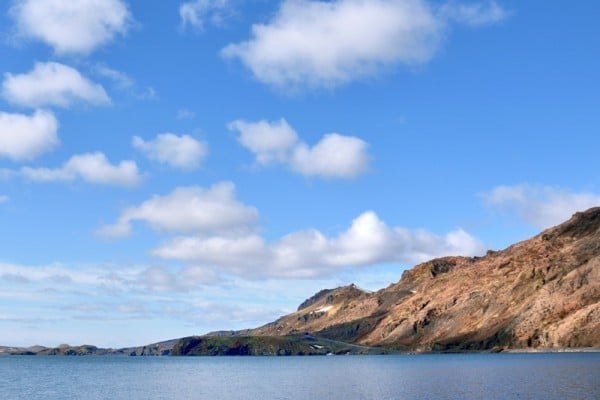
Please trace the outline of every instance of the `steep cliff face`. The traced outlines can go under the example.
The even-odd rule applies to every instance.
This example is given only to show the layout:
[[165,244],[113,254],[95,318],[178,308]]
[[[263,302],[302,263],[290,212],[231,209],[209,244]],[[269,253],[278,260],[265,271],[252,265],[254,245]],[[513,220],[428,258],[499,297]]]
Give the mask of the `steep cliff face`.
[[509,349],[571,347],[600,347],[600,206],[574,215],[569,221],[501,251],[490,251],[483,257],[445,257],[421,264],[405,272],[398,283],[374,293],[365,292],[352,285],[336,289],[321,291],[301,305],[297,311],[274,322],[248,332],[253,335],[286,335],[307,332],[327,338],[370,346],[379,346],[412,351]]

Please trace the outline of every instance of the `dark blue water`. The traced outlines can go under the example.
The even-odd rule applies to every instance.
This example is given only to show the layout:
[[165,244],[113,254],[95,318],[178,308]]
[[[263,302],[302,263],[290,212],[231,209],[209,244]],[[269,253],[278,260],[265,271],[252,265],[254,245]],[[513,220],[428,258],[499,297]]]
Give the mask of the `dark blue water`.
[[551,354],[470,354],[446,355],[356,356],[312,357],[218,357],[178,358],[10,356],[0,358],[0,399],[7,399],[201,399],[213,400],[230,399],[345,399],[545,399],[600,399],[600,353],[555,353]]

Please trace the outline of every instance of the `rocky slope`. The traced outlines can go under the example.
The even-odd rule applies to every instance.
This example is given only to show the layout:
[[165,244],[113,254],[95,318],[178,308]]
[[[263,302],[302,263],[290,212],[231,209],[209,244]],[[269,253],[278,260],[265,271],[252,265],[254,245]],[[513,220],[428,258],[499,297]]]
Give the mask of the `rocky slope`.
[[332,290],[321,291],[301,305],[297,311],[274,322],[244,333],[259,336],[287,335],[308,332],[317,336],[351,343],[410,351],[492,350],[577,347],[600,347],[600,206],[574,215],[569,221],[501,251],[490,251],[483,257],[446,257],[429,261],[405,272],[399,282],[374,293],[365,292],[352,285]]

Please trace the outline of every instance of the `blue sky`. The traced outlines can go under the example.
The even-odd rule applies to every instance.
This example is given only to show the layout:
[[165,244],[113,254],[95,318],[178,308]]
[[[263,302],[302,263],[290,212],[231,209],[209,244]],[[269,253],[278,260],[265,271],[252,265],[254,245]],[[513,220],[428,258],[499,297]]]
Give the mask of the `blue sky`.
[[600,3],[589,0],[567,5],[558,1],[294,0],[275,1],[213,0],[158,2],[111,0],[17,0],[0,2],[0,344],[18,345],[71,343],[121,347],[222,329],[252,328],[290,311],[319,289],[352,283],[373,290],[397,281],[404,269],[442,255],[478,255],[526,238],[569,217],[573,212],[600,205],[599,142],[600,66]]

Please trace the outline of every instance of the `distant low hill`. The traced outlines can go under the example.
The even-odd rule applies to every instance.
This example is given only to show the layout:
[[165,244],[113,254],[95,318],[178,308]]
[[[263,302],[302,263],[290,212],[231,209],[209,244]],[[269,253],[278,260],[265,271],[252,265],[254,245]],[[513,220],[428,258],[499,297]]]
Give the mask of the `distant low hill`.
[[404,272],[400,281],[376,292],[365,291],[353,285],[322,290],[301,304],[297,311],[258,328],[239,331],[221,331],[202,336],[187,337],[140,347],[115,350],[85,346],[50,349],[37,346],[25,349],[0,347],[0,354],[57,354],[188,355],[252,355],[377,354],[395,352],[543,350],[592,348],[600,349],[600,206],[576,214],[569,220],[530,239],[513,245],[502,251],[489,251],[484,257],[443,257],[426,262]]

